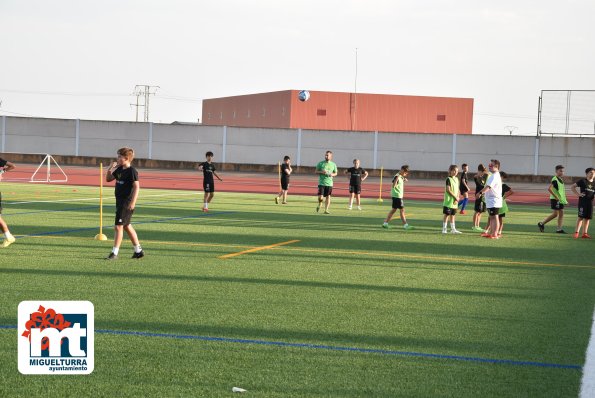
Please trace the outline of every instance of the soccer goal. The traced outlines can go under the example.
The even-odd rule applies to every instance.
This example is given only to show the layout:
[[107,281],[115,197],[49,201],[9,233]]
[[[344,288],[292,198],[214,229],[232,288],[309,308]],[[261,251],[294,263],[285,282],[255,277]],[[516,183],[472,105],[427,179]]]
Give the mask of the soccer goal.
[[538,113],[538,121],[537,132],[538,136],[544,135],[561,136],[575,135],[582,136],[595,136],[595,90],[542,90],[539,98]]
[[45,157],[37,168],[31,177],[29,182],[34,182],[50,183],[54,182],[59,183],[68,181],[68,178],[66,174],[53,157],[53,156],[47,153]]

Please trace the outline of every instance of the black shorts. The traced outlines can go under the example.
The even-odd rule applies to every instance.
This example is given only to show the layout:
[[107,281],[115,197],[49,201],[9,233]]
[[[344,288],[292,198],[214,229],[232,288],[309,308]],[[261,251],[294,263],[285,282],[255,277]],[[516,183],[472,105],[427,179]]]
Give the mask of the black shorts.
[[500,208],[494,207],[492,208],[488,208],[487,211],[490,216],[494,216],[499,215]]
[[[590,220],[592,219],[593,207],[593,202],[589,201],[585,203],[581,203],[580,199],[578,205],[578,217],[582,219],[586,219]],[[0,209],[1,211],[1,206]]]
[[552,210],[560,210],[564,209],[564,204],[562,204],[558,201],[555,199],[550,199],[551,207]]
[[480,199],[476,199],[474,203],[474,208],[475,212],[480,213],[482,213],[486,211],[486,205],[484,201]]
[[362,193],[361,192],[361,185],[350,185],[349,188],[349,193],[358,194]]
[[506,213],[505,213],[500,214],[499,212],[498,216],[500,219],[504,218],[506,215]]
[[393,197],[392,200],[392,208],[395,209],[403,209],[404,207],[403,199],[401,198],[397,198]]
[[129,210],[128,208],[130,201],[126,201],[121,203],[117,203],[116,208],[115,225],[119,225],[126,226],[130,224],[131,220],[134,210]]
[[212,181],[203,181],[203,188],[204,192],[209,193],[215,192],[214,182]]
[[451,208],[444,206],[443,209],[443,213],[444,215],[453,216],[457,214],[457,208]]
[[325,197],[333,195],[332,194],[332,186],[325,186],[319,185],[318,188],[318,195],[321,196]]
[[281,179],[281,189],[284,190],[288,190],[289,186],[289,180],[285,180]]
[[463,194],[467,193],[468,191],[469,193],[469,189],[465,188],[462,184],[460,188],[460,193]]

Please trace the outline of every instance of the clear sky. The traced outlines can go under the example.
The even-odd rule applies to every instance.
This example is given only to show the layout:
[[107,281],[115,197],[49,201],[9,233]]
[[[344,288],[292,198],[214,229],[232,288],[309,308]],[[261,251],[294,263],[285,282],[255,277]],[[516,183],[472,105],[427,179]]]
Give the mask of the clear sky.
[[0,114],[107,120],[135,120],[133,88],[139,83],[160,86],[150,104],[151,122],[196,121],[201,115],[201,99],[293,89],[354,92],[357,47],[357,92],[411,95],[470,97],[475,99],[474,133],[505,134],[505,126],[517,126],[516,134],[535,134],[537,105],[541,89],[595,89],[595,0],[536,1],[510,0],[292,0],[98,0],[0,0]]

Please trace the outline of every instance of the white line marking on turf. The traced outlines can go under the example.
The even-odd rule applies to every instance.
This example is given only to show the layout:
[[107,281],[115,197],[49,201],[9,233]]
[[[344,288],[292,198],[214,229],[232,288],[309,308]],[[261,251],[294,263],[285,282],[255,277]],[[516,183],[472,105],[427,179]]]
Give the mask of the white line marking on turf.
[[[90,198],[68,199],[54,200],[32,201],[12,202],[6,201],[7,204],[14,205],[26,204],[45,203],[68,202],[93,201],[99,201],[99,197],[94,198]],[[156,197],[177,196],[189,196],[201,194],[203,192],[193,192],[189,193],[185,192],[183,193],[172,193],[164,194],[146,195],[142,195],[138,198],[140,199]],[[104,201],[107,200],[116,200],[111,196],[109,197],[103,197]]]
[[585,365],[583,367],[583,375],[581,384],[581,388],[579,396],[581,398],[591,398],[595,397],[595,312],[594,310],[593,319],[593,323],[591,331],[591,335],[587,350],[586,357]]

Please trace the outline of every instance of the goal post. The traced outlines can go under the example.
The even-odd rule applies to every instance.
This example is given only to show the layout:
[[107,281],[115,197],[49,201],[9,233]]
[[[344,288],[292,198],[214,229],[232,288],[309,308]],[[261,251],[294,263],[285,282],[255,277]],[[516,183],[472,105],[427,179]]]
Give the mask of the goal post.
[[[68,182],[68,177],[64,171],[56,161],[53,156],[49,154],[45,154],[44,158],[30,178],[29,182],[35,183],[37,182],[46,183],[50,183],[54,182],[59,183]],[[58,175],[57,179],[52,175],[52,171],[54,171],[54,175]]]

